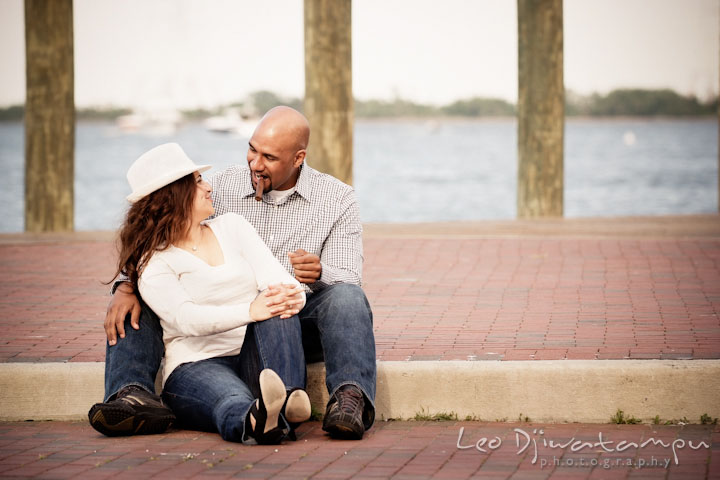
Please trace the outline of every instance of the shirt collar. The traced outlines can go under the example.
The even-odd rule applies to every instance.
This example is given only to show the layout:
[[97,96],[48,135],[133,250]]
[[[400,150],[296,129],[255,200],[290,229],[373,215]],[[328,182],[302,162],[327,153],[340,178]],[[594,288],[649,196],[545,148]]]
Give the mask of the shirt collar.
[[311,179],[310,177],[311,173],[309,172],[310,168],[306,166],[304,160],[300,168],[300,173],[296,185],[296,192],[302,197],[307,200],[310,200],[312,191]]

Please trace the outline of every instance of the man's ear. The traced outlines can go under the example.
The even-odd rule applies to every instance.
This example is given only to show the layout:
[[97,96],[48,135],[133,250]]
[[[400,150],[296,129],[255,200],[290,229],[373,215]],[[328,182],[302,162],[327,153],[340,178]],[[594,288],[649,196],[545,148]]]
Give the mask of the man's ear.
[[301,149],[296,152],[294,160],[293,165],[295,168],[299,168],[302,164],[304,160],[306,155],[306,151],[305,149]]

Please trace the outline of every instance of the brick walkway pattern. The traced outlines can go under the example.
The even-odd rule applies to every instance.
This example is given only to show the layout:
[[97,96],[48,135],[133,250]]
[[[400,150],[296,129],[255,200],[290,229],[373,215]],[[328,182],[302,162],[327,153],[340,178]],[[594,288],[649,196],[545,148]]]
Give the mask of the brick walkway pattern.
[[[438,225],[365,238],[365,289],[373,307],[378,360],[458,360],[609,359],[720,359],[720,223],[715,215],[700,220],[699,235],[658,234],[678,222],[668,219],[635,225],[635,220],[606,223],[585,220],[571,224],[571,229],[588,229],[589,236],[567,231],[565,222],[557,222],[558,232],[548,234],[557,224],[514,222],[503,227],[507,235],[474,226],[456,226],[455,235]],[[531,479],[720,478],[720,428],[716,425],[603,425],[416,421],[412,422],[378,422],[361,442],[334,441],[325,436],[316,421],[302,425],[298,441],[272,447],[224,443],[217,434],[176,430],[162,435],[114,439],[101,436],[84,422],[42,422],[0,423],[0,478],[173,478],[262,478]],[[0,362],[104,361],[104,341],[102,326],[109,288],[101,283],[112,277],[112,243],[103,235],[99,241],[77,236],[62,240],[0,237]]]
[[176,431],[161,435],[120,438],[104,438],[85,423],[43,422],[0,423],[0,478],[89,479],[133,479],[146,478],[178,480],[188,478],[219,479],[233,478],[316,479],[373,478],[413,479],[465,479],[469,478],[514,479],[629,479],[650,478],[685,479],[720,478],[720,427],[705,425],[667,426],[633,425],[540,425],[529,423],[438,422],[380,422],[360,441],[335,441],[326,437],[316,421],[300,427],[298,440],[278,446],[248,446],[222,441],[217,434],[186,431]]
[[[720,239],[628,238],[411,238],[403,238],[368,238],[365,242],[364,286],[374,311],[378,360],[677,359],[720,359]],[[109,242],[0,243],[0,362],[104,361],[103,319],[108,300],[108,287],[101,283],[112,278],[113,245]]]

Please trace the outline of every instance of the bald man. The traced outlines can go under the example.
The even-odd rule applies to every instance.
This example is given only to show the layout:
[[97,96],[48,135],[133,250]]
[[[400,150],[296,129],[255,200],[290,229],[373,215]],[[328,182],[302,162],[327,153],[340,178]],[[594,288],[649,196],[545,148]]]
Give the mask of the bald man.
[[[353,189],[335,178],[312,169],[305,160],[310,134],[309,122],[301,113],[289,107],[279,106],[268,111],[256,128],[249,142],[246,165],[233,166],[209,178],[216,215],[232,212],[242,215],[250,222],[281,264],[305,286],[308,302],[299,315],[303,333],[303,343],[307,363],[325,360],[327,386],[330,396],[322,427],[334,438],[359,439],[373,425],[375,413],[376,364],[371,308],[360,286],[362,271],[362,228]],[[152,391],[163,352],[162,332],[155,314],[137,298],[127,283],[118,282],[104,322],[109,344],[106,353],[105,402],[94,405],[89,413],[92,426],[105,435],[126,435],[164,432],[175,420],[174,415]],[[282,330],[282,319],[274,319],[249,325],[241,353],[247,374],[270,367],[283,377],[284,365],[275,365],[268,351],[271,336]],[[262,190],[262,201],[255,201],[256,190]],[[254,394],[260,390],[256,382],[250,386]]]

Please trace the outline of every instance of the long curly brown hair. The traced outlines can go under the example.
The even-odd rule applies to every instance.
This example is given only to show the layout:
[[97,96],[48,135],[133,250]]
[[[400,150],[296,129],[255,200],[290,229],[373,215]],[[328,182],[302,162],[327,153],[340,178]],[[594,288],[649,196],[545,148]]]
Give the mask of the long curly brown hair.
[[144,197],[132,204],[118,233],[118,260],[115,275],[123,274],[129,278],[135,292],[137,292],[138,279],[154,252],[164,250],[187,235],[189,231],[191,214],[195,196],[196,184],[194,174],[191,173]]

